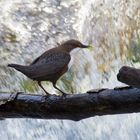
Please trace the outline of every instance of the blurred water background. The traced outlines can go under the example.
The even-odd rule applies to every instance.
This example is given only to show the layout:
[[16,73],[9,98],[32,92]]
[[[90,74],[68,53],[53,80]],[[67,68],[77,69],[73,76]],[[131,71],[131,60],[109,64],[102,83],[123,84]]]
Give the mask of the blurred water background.
[[[23,0],[1,0],[0,3],[0,79],[0,92],[23,91],[27,93],[38,94],[43,94],[42,90],[38,87],[36,83],[30,80],[22,74],[14,70],[7,67],[7,63],[13,63],[28,64],[47,49],[54,47],[59,43],[72,38],[77,39],[86,44],[91,44],[94,48],[91,50],[79,50],[73,53],[73,64],[65,75],[57,83],[60,88],[70,93],[83,93],[94,88],[112,88],[123,84],[117,81],[116,75],[120,67],[124,65],[129,65],[139,67],[140,53],[140,0],[69,0]],[[8,119],[0,121],[0,139],[5,140],[86,140],[140,140],[140,119],[139,114],[130,114],[109,116],[95,117],[83,120],[78,122],[58,120]],[[44,82],[43,84],[48,91],[54,94],[57,94],[50,83]]]

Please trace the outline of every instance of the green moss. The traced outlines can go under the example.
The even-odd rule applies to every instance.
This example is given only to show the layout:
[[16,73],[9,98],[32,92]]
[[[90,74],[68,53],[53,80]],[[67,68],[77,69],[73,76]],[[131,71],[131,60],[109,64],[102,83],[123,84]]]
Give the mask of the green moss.
[[38,86],[37,83],[31,80],[25,80],[21,81],[21,86],[25,91],[26,92],[34,92],[38,90]]
[[128,47],[128,52],[127,56],[128,60],[130,60],[134,63],[140,62],[140,39],[138,39],[136,40],[131,42],[131,44],[129,48]]
[[71,68],[66,75],[62,76],[62,79],[61,77],[60,82],[64,83],[63,84],[63,86],[67,93],[68,92],[72,92],[73,94],[74,90],[72,84],[74,77],[74,73]]

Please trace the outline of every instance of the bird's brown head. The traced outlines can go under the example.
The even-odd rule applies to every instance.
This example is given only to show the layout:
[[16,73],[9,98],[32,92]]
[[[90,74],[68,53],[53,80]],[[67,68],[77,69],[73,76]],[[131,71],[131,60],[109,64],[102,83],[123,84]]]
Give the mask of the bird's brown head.
[[74,49],[77,48],[87,48],[90,46],[82,44],[81,42],[77,40],[72,39],[70,40],[69,40],[60,45],[61,48],[64,48],[62,49],[68,52],[69,52]]

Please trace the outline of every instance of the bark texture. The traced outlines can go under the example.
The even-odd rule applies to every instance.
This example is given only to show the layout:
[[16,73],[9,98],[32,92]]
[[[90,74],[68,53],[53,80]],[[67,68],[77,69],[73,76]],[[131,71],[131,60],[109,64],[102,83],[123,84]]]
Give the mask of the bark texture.
[[100,89],[88,91],[87,93],[81,94],[72,95],[68,95],[65,97],[57,96],[53,95],[49,96],[36,95],[32,95],[20,93],[21,94],[15,94],[1,93],[0,96],[0,118],[29,118],[50,119],[65,119],[77,121],[87,118],[96,116],[97,115],[101,116],[102,115],[120,114],[125,113],[129,113],[140,112],[140,89],[136,88],[128,87],[119,87],[121,88],[109,89]]

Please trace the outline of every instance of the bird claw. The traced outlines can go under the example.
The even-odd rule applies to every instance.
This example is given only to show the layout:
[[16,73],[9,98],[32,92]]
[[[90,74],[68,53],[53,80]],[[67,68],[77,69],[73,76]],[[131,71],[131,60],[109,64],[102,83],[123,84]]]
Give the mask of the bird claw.
[[69,94],[63,92],[62,95],[64,97],[65,97]]
[[17,99],[18,95],[24,93],[22,92],[16,92],[18,93],[11,94],[9,99],[7,100],[9,101],[13,101]]

